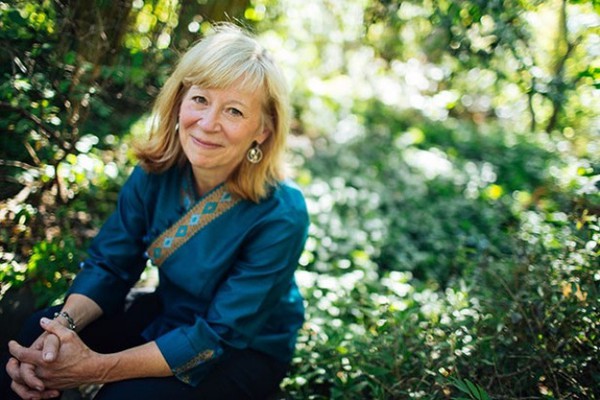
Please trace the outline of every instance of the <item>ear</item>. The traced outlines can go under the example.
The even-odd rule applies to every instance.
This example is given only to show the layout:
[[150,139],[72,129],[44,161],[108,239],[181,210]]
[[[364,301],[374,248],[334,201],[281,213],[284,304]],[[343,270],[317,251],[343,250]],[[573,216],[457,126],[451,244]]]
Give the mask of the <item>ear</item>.
[[265,125],[262,132],[258,134],[255,140],[258,144],[262,144],[271,134],[271,129]]

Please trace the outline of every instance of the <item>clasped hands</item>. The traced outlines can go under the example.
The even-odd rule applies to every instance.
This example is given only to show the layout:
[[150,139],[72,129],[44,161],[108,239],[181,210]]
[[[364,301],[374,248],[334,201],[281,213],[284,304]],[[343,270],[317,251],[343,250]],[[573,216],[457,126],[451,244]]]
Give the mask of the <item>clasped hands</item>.
[[100,356],[83,343],[77,334],[57,321],[46,318],[42,318],[39,323],[45,332],[29,347],[23,347],[15,341],[9,342],[9,350],[12,356],[6,366],[6,371],[12,380],[11,389],[23,399],[46,399],[60,396],[59,390],[76,387],[82,384],[95,381],[94,372],[94,358]]

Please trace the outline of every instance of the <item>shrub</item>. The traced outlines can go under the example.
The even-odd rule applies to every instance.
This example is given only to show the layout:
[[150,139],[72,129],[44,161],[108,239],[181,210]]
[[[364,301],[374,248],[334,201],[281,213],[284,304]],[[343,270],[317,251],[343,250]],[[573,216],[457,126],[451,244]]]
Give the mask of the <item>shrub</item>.
[[[566,162],[548,152],[547,147],[527,136],[515,145],[463,125],[440,127],[415,120],[412,127],[386,113],[386,126],[366,126],[367,135],[349,144],[328,143],[320,148],[301,175],[312,216],[311,230],[298,279],[307,300],[307,323],[302,331],[292,372],[283,387],[292,398],[365,399],[444,398],[467,395],[473,398],[597,398],[599,372],[598,309],[598,241],[600,234],[597,216],[597,174],[582,173],[569,179],[555,177],[548,171],[568,168]],[[476,146],[486,149],[485,157],[475,151]],[[370,110],[376,114],[382,112],[377,105]]]

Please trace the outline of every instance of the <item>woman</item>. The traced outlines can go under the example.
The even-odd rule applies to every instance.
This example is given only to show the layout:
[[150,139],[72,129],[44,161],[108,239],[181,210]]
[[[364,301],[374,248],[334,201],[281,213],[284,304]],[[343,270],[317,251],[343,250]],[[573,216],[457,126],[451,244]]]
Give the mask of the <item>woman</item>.
[[[117,208],[94,240],[62,307],[45,310],[31,319],[19,340],[8,345],[12,356],[6,366],[5,386],[24,398],[47,398],[59,396],[60,390],[90,383],[104,384],[95,399],[229,399],[264,398],[277,389],[288,368],[294,349],[297,332],[303,321],[303,305],[293,275],[306,238],[309,221],[301,192],[283,177],[282,160],[288,128],[288,99],[284,78],[269,56],[249,35],[230,25],[222,25],[192,48],[182,58],[156,100],[150,139],[136,150],[140,163],[121,190]],[[124,312],[124,299],[150,259],[158,267],[160,282],[154,294],[143,296]]]

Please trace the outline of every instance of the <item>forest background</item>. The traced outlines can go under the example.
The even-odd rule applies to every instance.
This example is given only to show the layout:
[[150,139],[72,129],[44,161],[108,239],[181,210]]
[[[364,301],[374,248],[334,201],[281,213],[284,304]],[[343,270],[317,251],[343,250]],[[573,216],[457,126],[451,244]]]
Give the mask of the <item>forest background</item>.
[[[143,138],[151,103],[180,53],[210,28],[210,21],[236,21],[253,30],[282,66],[291,86],[294,117],[290,159],[308,202],[312,224],[297,276],[307,304],[307,321],[301,332],[291,373],[282,384],[282,399],[486,399],[600,399],[599,219],[600,207],[600,2],[596,0],[424,0],[207,0],[29,1],[0,2],[0,338],[3,347],[22,316],[34,308],[60,301],[91,239],[115,205],[117,192],[135,163],[131,153],[132,140]],[[139,285],[154,285],[157,273],[149,267]]]

